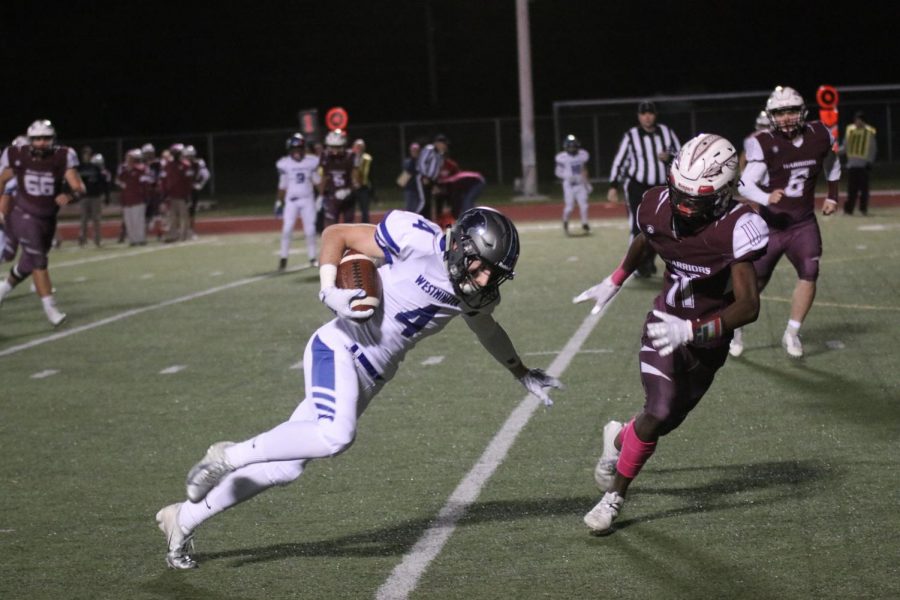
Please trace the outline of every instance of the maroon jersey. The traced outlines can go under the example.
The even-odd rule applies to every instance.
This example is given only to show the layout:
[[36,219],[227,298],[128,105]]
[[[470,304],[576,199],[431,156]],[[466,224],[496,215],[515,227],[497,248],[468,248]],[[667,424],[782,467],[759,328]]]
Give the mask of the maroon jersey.
[[182,159],[165,161],[162,167],[160,175],[160,180],[163,196],[165,198],[186,199],[190,199],[196,172],[190,161]]
[[30,145],[19,147],[9,146],[0,158],[0,168],[9,167],[13,172],[17,182],[16,206],[26,213],[39,217],[55,217],[60,208],[54,200],[61,192],[65,174],[68,169],[77,167],[79,161],[73,149],[63,146],[56,147],[48,154],[43,156],[32,153]]
[[667,187],[653,187],[645,194],[638,209],[639,228],[666,265],[664,290],[654,301],[654,308],[679,317],[691,320],[710,316],[722,310],[734,301],[731,285],[730,267],[735,263],[754,260],[763,254],[768,241],[768,226],[750,207],[739,204],[720,218],[693,234],[681,236],[674,231],[673,215]]
[[130,167],[126,164],[121,166],[119,172],[117,179],[117,183],[122,187],[121,198],[121,202],[122,206],[133,206],[145,203],[149,185],[146,181],[147,175],[147,167],[139,163]]
[[[833,154],[833,140],[829,131],[819,120],[805,124],[801,133],[802,143],[799,147],[794,145],[794,141],[776,132],[760,132],[754,137],[762,150],[762,161],[766,164],[768,181],[760,183],[760,189],[768,193],[776,189],[784,189],[785,195],[778,204],[761,207],[761,214],[772,227],[782,229],[799,222],[814,218],[815,210],[814,204],[816,183],[826,158]],[[747,157],[748,161],[760,160],[751,150]]]
[[354,168],[355,156],[351,151],[345,150],[343,153],[333,154],[326,151],[322,156],[320,160],[324,184],[324,195],[333,196],[336,190],[343,188],[350,189],[352,182],[352,173]]

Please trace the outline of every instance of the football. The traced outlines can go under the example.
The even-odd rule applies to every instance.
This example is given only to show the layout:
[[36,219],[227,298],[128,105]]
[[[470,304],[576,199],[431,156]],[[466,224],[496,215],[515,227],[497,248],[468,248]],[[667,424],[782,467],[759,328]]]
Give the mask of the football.
[[336,280],[336,287],[343,289],[363,289],[367,296],[351,301],[351,308],[356,311],[364,311],[371,308],[375,309],[380,305],[382,290],[380,277],[374,259],[355,250],[348,249],[338,265]]

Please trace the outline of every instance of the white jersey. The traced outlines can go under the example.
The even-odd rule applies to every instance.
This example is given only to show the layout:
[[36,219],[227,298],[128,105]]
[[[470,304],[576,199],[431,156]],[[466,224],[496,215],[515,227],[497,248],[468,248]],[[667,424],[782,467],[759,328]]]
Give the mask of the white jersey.
[[286,190],[285,198],[289,200],[300,198],[313,198],[315,194],[313,185],[319,180],[318,171],[319,159],[312,155],[307,155],[298,161],[290,156],[285,156],[277,161],[276,168],[279,174],[278,190]]
[[566,184],[573,185],[582,185],[585,181],[584,174],[586,170],[586,165],[590,157],[588,152],[584,149],[580,149],[573,155],[564,151],[557,154],[555,158],[556,165],[555,172],[555,176],[560,179]]
[[497,302],[475,311],[467,306],[455,293],[443,258],[446,239],[439,226],[414,213],[396,210],[387,213],[377,228],[375,239],[384,252],[384,263],[378,270],[382,283],[382,301],[372,317],[361,324],[344,319],[336,319],[329,324],[341,333],[345,344],[356,357],[371,379],[387,381],[392,377],[408,351],[421,340],[440,331],[454,317],[463,313],[490,313]]

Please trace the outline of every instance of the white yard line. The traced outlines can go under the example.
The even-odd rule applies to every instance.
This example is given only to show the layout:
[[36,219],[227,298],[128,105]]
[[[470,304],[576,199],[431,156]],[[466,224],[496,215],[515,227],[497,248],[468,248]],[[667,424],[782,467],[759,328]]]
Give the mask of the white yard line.
[[[103,319],[77,327],[61,331],[45,337],[36,339],[26,343],[0,350],[0,357],[6,356],[50,342],[56,341],[80,333],[148,312],[189,301],[277,276],[275,273],[271,273],[238,280],[230,283],[140,308],[131,310]],[[304,266],[283,271],[287,273],[300,271],[310,268],[308,264]]]
[[61,268],[111,260],[121,258],[125,258],[166,250],[177,248],[181,248],[192,245],[196,245],[210,243],[216,240],[216,238],[208,238],[197,241],[190,241],[177,244],[168,244],[161,246],[148,247],[137,250],[112,254],[104,255],[58,263],[51,263],[50,268],[54,270]]
[[[416,587],[419,580],[433,559],[439,554],[454,531],[457,523],[476,499],[487,482],[506,457],[509,450],[541,402],[534,396],[527,394],[513,411],[473,467],[456,488],[431,525],[378,590],[375,597],[379,600],[405,600]],[[550,375],[558,376],[563,373],[610,305],[596,315],[588,315],[547,370]]]

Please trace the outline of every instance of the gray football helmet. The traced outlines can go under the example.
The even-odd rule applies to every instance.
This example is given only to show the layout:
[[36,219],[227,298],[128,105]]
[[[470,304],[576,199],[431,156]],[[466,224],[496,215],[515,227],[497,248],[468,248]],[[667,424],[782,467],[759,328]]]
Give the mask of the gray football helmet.
[[[483,207],[477,207],[464,212],[448,231],[444,256],[450,279],[456,292],[466,305],[472,308],[481,308],[491,303],[499,297],[499,286],[505,281],[514,277],[514,270],[520,251],[518,234],[515,226],[509,218],[494,209]],[[491,266],[492,272],[488,284],[482,287],[476,284],[468,270],[470,264],[477,259]]]

